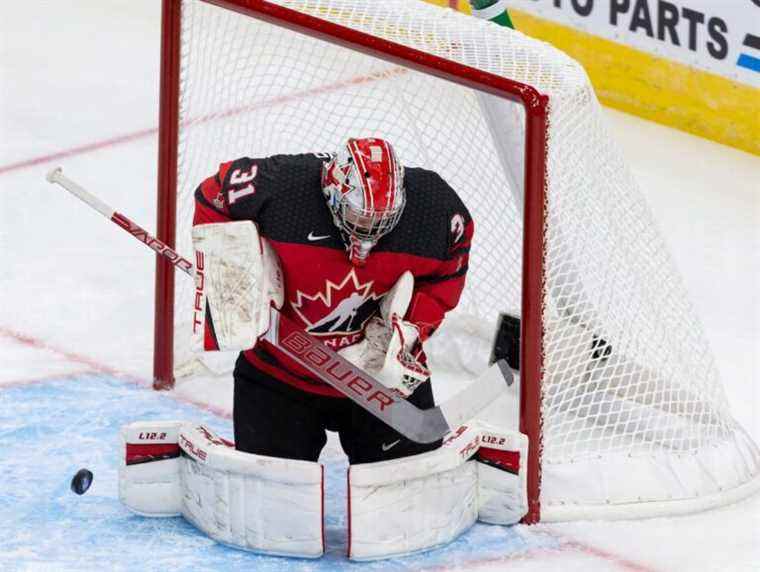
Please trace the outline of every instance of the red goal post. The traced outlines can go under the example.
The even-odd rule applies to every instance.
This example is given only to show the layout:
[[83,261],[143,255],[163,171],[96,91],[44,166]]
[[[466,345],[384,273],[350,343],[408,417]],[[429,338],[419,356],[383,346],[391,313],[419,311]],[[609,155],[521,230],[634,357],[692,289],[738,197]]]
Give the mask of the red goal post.
[[[603,115],[583,69],[560,51],[521,34],[414,0],[163,0],[157,237],[171,246],[186,250],[192,187],[213,172],[227,141],[261,123],[269,144],[246,140],[223,153],[321,152],[361,127],[398,141],[402,159],[442,172],[473,212],[477,233],[460,314],[445,320],[462,326],[453,334],[439,332],[436,339],[471,335],[481,345],[499,311],[512,310],[521,314],[521,430],[530,438],[528,522],[585,518],[626,518],[694,511],[741,498],[760,487],[760,457],[757,448],[730,416],[711,354],[651,214],[604,126]],[[156,389],[173,386],[178,315],[173,267],[157,259],[154,372]],[[319,84],[322,63],[329,73],[360,65],[370,70],[348,82],[342,74],[332,84]],[[325,125],[327,118],[341,124],[329,138],[313,135],[300,120]],[[518,122],[507,124],[506,106],[522,109]],[[509,178],[507,154],[518,147],[519,157]],[[456,157],[471,168],[459,174],[448,157]],[[251,41],[244,54],[234,46]],[[226,79],[242,82],[228,90]],[[466,106],[470,115],[455,116]]]

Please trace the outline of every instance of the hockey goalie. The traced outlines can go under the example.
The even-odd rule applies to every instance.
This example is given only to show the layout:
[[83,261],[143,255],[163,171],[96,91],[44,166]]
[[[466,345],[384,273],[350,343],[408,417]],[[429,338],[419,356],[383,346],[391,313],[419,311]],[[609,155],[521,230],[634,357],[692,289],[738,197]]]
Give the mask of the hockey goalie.
[[452,188],[434,171],[402,166],[390,142],[378,138],[350,139],[338,152],[237,159],[223,165],[197,188],[193,235],[196,269],[194,333],[200,351],[241,350],[234,372],[234,444],[222,440],[202,426],[174,422],[133,424],[124,428],[125,455],[120,476],[120,498],[134,511],[151,516],[182,514],[203,531],[223,543],[267,554],[316,557],[323,553],[323,472],[318,460],[329,430],[337,433],[349,463],[349,556],[359,560],[404,555],[448,543],[479,519],[500,524],[516,523],[526,512],[525,473],[528,440],[513,427],[497,430],[473,421],[442,440],[421,444],[402,435],[311,373],[262,336],[270,329],[270,305],[421,410],[435,406],[424,344],[458,302],[465,284],[474,225],[468,210]]

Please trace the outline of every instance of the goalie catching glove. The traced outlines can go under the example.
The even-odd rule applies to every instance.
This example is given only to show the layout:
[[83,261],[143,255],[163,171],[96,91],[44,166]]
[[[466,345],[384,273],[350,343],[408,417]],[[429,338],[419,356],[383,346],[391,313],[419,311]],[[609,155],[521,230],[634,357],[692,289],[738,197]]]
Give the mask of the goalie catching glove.
[[260,238],[257,228],[251,220],[206,224],[195,226],[192,232],[196,266],[193,329],[194,347],[195,351],[217,351],[246,350],[254,346],[259,336],[269,329],[269,305],[281,308],[284,300],[283,276],[277,256],[269,244]]
[[375,317],[370,320],[365,328],[365,337],[362,341],[338,352],[344,357],[359,367],[372,374],[387,387],[406,397],[412,394],[417,387],[429,379],[431,373],[422,361],[422,348],[418,326],[403,320],[411,301],[414,285],[414,278],[408,270],[398,280],[391,290],[386,294],[380,307],[380,317]]

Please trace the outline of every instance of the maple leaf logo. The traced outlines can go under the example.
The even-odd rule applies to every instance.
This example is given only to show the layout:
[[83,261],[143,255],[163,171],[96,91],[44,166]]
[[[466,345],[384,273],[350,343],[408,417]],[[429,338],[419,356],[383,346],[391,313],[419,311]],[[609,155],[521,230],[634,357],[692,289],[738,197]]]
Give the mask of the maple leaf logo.
[[291,306],[308,326],[307,331],[312,334],[321,335],[352,334],[361,331],[367,320],[377,313],[382,294],[378,295],[372,289],[374,281],[361,284],[353,268],[339,284],[327,280],[323,290],[313,295],[306,294],[300,291],[296,292],[296,300],[291,302]]

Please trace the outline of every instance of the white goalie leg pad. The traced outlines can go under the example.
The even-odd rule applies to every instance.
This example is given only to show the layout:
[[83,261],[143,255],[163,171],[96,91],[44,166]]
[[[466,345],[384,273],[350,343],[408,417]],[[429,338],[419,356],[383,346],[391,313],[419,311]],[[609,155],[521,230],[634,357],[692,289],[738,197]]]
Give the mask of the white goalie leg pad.
[[181,478],[183,493],[182,514],[199,529],[215,540],[228,545],[265,554],[314,558],[321,556],[324,550],[323,517],[323,470],[321,464],[305,461],[289,460],[244,453],[235,450],[205,427],[192,424],[184,424],[180,430],[179,442],[184,454],[181,460]]
[[402,556],[444,545],[452,541],[476,522],[478,512],[477,485],[478,474],[476,462],[467,460],[477,451],[479,434],[477,428],[462,430],[455,438],[436,451],[399,459],[351,466],[349,470],[349,557],[354,560],[369,560]]
[[203,224],[193,227],[192,235],[195,252],[195,289],[193,325],[193,350],[198,351],[225,351],[249,349],[255,345],[257,338],[269,329],[269,305],[281,308],[284,300],[282,272],[276,255],[267,241],[260,238],[257,228],[252,221],[235,221],[231,222]]
[[182,421],[153,421],[132,423],[121,428],[122,454],[118,468],[119,486],[119,499],[128,509],[145,516],[176,516],[181,514],[182,496],[180,481],[180,451],[178,443],[178,434]]
[[527,489],[528,436],[515,431],[491,430],[484,427],[481,431],[481,446],[477,453],[478,479],[478,521],[494,524],[509,525],[518,523],[528,512]]
[[528,440],[526,436],[515,431],[486,428],[476,422],[468,426],[464,426],[448,437],[439,450],[400,459],[350,466],[349,471],[349,557],[354,560],[370,560],[403,556],[445,545],[454,540],[478,520],[496,524],[515,524],[527,513],[527,486],[526,469]]

